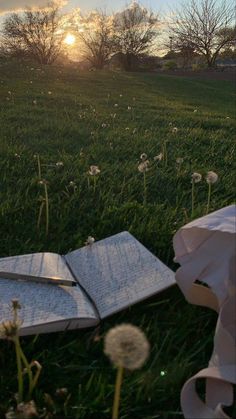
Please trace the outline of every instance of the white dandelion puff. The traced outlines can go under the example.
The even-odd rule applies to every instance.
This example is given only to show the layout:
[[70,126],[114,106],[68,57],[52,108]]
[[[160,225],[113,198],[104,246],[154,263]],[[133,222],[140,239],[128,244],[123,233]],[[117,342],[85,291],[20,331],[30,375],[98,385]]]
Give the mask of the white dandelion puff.
[[206,180],[208,184],[213,184],[217,182],[218,180],[218,174],[212,171],[209,171],[206,176]]
[[146,153],[142,153],[140,156],[140,159],[143,161],[147,160],[147,154]]
[[159,161],[163,160],[164,155],[162,154],[164,153],[159,153],[158,155],[154,156],[153,160],[155,161]]
[[56,167],[58,167],[59,168],[64,166],[64,163],[62,161],[58,161],[57,163],[56,161]]
[[140,368],[145,362],[148,357],[150,348],[149,343],[146,337],[142,331],[138,327],[128,324],[122,324],[115,327],[110,330],[105,337],[105,341],[104,352],[110,359],[114,365],[122,367],[130,370],[134,370]]
[[149,160],[144,160],[146,161],[142,161],[138,166],[138,170],[139,172],[144,173],[148,171],[149,169]]
[[97,175],[101,172],[98,166],[94,165],[91,165],[89,170],[89,174],[92,176],[96,176]]
[[191,182],[194,183],[199,183],[202,179],[202,175],[200,173],[196,172],[194,172],[191,176]]
[[91,236],[88,236],[87,240],[85,241],[85,245],[90,245],[90,246],[95,242],[95,238]]

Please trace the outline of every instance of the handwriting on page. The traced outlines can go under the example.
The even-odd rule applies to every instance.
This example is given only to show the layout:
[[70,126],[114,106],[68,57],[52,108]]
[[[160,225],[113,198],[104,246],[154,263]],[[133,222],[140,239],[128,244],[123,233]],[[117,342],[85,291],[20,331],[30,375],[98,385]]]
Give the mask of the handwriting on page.
[[10,305],[12,299],[18,299],[22,307],[19,313],[19,317],[23,320],[23,327],[35,326],[41,324],[46,324],[67,319],[80,318],[96,318],[96,315],[91,303],[84,294],[78,287],[68,287],[56,286],[34,283],[19,282],[5,279],[1,279],[0,284],[0,321],[7,320],[12,318],[11,303]]
[[102,318],[107,316],[151,295],[175,283],[174,273],[168,268],[127,232],[124,232],[68,254],[66,258],[78,280],[94,301]]
[[31,254],[19,256],[9,257],[4,258],[0,259],[0,272],[8,272],[15,273],[23,275],[29,275],[37,277],[58,277],[63,279],[74,280],[74,279],[64,260],[60,255],[53,253],[37,253],[35,254]]

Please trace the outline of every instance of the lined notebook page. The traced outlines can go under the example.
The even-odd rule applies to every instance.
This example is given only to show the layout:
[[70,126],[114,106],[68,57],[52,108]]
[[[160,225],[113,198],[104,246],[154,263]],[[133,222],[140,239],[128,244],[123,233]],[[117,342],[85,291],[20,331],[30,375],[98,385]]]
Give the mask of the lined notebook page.
[[[10,279],[5,279],[1,276],[0,281],[0,323],[4,320],[11,319],[12,315],[11,310],[11,299],[18,299],[22,307],[19,313],[19,317],[23,320],[22,328],[30,328],[30,333],[44,332],[63,329],[63,320],[69,320],[65,324],[71,319],[77,319],[84,318],[91,319],[96,319],[97,315],[94,308],[84,292],[78,286],[74,287],[65,287],[58,285],[42,284],[29,281],[22,281]],[[41,277],[59,277],[66,279],[74,280],[74,279],[63,257],[57,254],[51,253],[38,253],[34,254],[10,257],[0,259],[0,271],[13,272],[20,274]],[[60,322],[59,326],[55,325]],[[80,323],[78,322],[78,328]]]
[[95,303],[101,318],[105,317],[123,309],[168,287],[176,283],[174,273],[132,236],[127,232],[121,233],[72,252],[66,255],[67,262],[78,280]]
[[[58,285],[41,284],[32,282],[18,281],[6,279],[0,279],[0,323],[4,320],[8,320],[12,318],[11,303],[11,299],[18,299],[21,305],[21,309],[19,312],[19,318],[23,321],[22,328],[22,334],[29,334],[24,332],[24,328],[30,328],[31,333],[40,333],[57,330],[63,330],[64,327],[57,327],[57,322],[62,322],[66,320],[65,324],[69,324],[69,320],[76,319],[91,319],[91,326],[94,322],[93,320],[98,318],[93,306],[79,286],[73,287],[66,287]],[[80,327],[80,322],[78,321],[78,327]]]
[[28,275],[38,277],[57,277],[67,280],[74,281],[74,279],[62,256],[54,253],[36,253],[32,254],[17,256],[2,258],[0,260],[0,272],[6,272],[15,273],[23,275]]

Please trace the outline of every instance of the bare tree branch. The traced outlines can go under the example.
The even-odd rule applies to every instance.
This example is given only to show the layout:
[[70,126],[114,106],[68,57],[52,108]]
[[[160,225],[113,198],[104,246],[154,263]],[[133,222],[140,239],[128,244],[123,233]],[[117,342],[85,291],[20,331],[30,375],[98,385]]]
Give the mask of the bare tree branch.
[[62,34],[60,34],[60,20],[58,12],[58,7],[51,3],[47,8],[34,11],[30,9],[26,10],[23,15],[14,13],[7,17],[3,25],[3,32],[2,30],[4,48],[8,53],[13,54],[25,55],[34,59],[41,64],[52,64],[58,56],[61,50],[62,40]]
[[198,1],[194,0],[190,0],[190,1],[182,5],[182,8],[176,12],[170,24],[170,35],[172,39],[173,48],[178,51],[187,45],[191,46],[193,51],[204,56],[207,63],[208,67],[213,67],[219,54],[222,49],[235,39],[235,18],[233,5],[223,2],[219,4],[218,0],[202,0]]
[[151,52],[158,33],[157,30],[158,19],[153,13],[142,7],[138,3],[134,2],[122,12],[115,15],[114,18],[114,42],[116,51],[124,54],[126,63],[126,69],[131,71],[133,66],[132,63],[136,61],[141,54],[147,53]]

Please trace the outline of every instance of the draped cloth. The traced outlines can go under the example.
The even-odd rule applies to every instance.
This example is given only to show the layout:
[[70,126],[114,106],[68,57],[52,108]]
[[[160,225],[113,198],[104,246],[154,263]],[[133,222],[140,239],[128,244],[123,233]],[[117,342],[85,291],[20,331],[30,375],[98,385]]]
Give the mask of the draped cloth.
[[[230,406],[233,402],[233,384],[236,384],[236,250],[236,205],[231,205],[189,223],[178,230],[173,239],[175,254],[175,261],[181,265],[176,274],[176,280],[187,301],[191,303],[208,307],[218,312],[218,317],[214,339],[214,349],[207,368],[200,371],[185,383],[181,392],[181,406],[185,419],[195,419],[230,418],[223,410],[223,406]],[[196,381],[200,378],[206,378],[205,402],[196,393]]]

